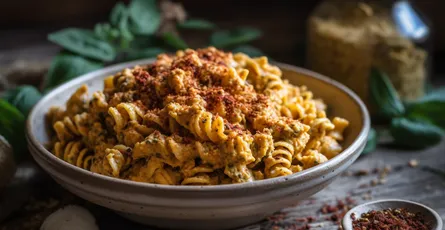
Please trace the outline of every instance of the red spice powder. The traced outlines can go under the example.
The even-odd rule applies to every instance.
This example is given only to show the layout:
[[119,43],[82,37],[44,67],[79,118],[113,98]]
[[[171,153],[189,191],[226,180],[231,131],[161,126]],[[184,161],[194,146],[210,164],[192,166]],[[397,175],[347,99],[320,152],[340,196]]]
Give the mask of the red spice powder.
[[357,219],[354,213],[350,215],[353,220],[353,230],[361,230],[366,229],[373,230],[386,229],[390,230],[394,229],[401,230],[430,230],[431,228],[430,224],[426,222],[426,221],[422,215],[418,213],[412,213],[407,210],[402,208],[396,209],[388,209],[376,211],[377,210],[372,210],[368,212],[361,215],[361,217]]

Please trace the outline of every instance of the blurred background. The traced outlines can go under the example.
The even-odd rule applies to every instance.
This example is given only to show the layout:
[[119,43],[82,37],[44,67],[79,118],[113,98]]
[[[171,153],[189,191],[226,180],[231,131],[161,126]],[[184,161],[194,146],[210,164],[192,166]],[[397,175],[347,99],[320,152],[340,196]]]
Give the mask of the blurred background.
[[[274,59],[292,64],[304,65],[304,49],[307,19],[312,10],[322,1],[318,0],[300,0],[294,1],[288,0],[264,1],[242,0],[180,0],[175,2],[181,3],[189,16],[196,18],[202,18],[213,22],[223,28],[232,28],[239,25],[246,25],[253,26],[262,30],[263,34],[262,38],[252,43],[259,48]],[[0,51],[19,49],[23,50],[33,46],[49,44],[46,40],[47,33],[66,27],[81,27],[92,28],[95,23],[107,20],[109,13],[117,1],[113,0],[78,0],[74,1],[46,0],[33,1],[29,0],[16,0],[12,1],[0,1],[0,8],[2,12],[0,16]],[[439,0],[413,0],[412,3],[430,20],[433,27],[434,63],[440,63],[445,57],[445,32],[439,28],[445,20],[445,15],[443,11],[445,7],[445,1]],[[436,72],[445,72],[445,66],[437,64],[433,66]],[[200,39],[189,33],[184,35],[186,40]],[[0,60],[4,62],[9,58],[3,56]]]

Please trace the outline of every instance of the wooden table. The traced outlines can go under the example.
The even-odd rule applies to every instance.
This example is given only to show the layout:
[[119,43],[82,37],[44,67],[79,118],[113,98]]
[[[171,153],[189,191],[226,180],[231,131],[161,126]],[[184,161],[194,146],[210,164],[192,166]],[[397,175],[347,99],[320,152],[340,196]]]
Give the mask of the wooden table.
[[[422,203],[436,210],[445,219],[445,173],[431,172],[435,170],[445,170],[445,142],[423,151],[396,150],[382,146],[372,153],[361,157],[350,167],[349,172],[339,177],[327,188],[296,206],[284,209],[279,213],[263,221],[241,229],[298,229],[305,225],[303,219],[310,216],[316,219],[307,225],[312,229],[338,229],[338,225],[332,219],[337,218],[334,214],[342,212],[331,212],[333,207],[323,210],[329,213],[322,213],[322,209],[326,204],[337,205],[337,200],[346,201],[348,197],[358,204],[371,200],[390,198],[406,199]],[[122,218],[111,211],[82,200],[74,196],[60,187],[30,160],[20,167],[13,182],[6,192],[0,196],[0,229],[24,229],[24,225],[29,229],[37,229],[44,217],[56,209],[66,204],[80,204],[91,210],[96,217],[101,229],[156,229],[133,223]],[[15,58],[10,56],[17,53],[19,56],[36,57],[52,55],[58,51],[52,47],[32,47],[25,51],[16,51],[0,52],[0,64],[11,63]],[[382,180],[378,178],[385,166],[390,166],[393,170]],[[415,158],[418,162],[418,167],[409,167],[408,162]],[[3,217],[10,211],[16,210],[6,218]],[[366,175],[365,171],[359,172],[366,169],[370,173]],[[372,172],[378,168],[380,172]],[[357,172],[360,176],[356,176]]]

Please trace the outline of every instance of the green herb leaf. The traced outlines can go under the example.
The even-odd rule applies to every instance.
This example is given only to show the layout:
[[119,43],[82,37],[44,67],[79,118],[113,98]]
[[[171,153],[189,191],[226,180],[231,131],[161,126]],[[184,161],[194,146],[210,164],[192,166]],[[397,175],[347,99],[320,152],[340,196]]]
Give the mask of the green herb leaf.
[[118,2],[113,8],[110,14],[110,23],[115,27],[119,27],[120,23],[121,25],[122,20],[126,20],[127,17],[128,19],[128,10],[124,3],[120,2]]
[[371,128],[368,135],[367,140],[367,142],[363,151],[362,152],[363,155],[372,152],[376,149],[378,141],[378,136],[376,130],[373,128]]
[[128,7],[130,20],[129,23],[130,27],[129,27],[132,32],[136,34],[141,34],[148,35],[152,34],[156,32],[161,22],[160,13],[155,0],[132,0]]
[[94,32],[97,37],[103,40],[107,40],[106,41],[117,39],[119,36],[120,35],[119,30],[112,28],[110,24],[106,23],[99,23],[95,25]]
[[412,118],[425,120],[438,126],[445,130],[445,87],[434,91],[417,101],[412,103],[409,103],[407,107],[407,116]]
[[46,89],[52,88],[58,85],[81,75],[101,68],[103,67],[103,64],[86,59],[82,57],[70,54],[61,53],[54,58],[46,76],[44,87]]
[[40,100],[42,96],[40,92],[33,86],[29,85],[24,85],[17,87],[14,89],[9,90],[4,93],[3,98],[18,109],[21,113],[27,116],[34,105]]
[[72,52],[92,59],[104,61],[111,61],[115,58],[116,54],[114,49],[108,42],[101,40],[92,32],[88,30],[82,29],[72,28],[68,28],[48,35],[48,39],[53,42]]
[[216,31],[218,32],[213,33],[210,39],[210,41],[211,45],[216,47],[219,48],[224,48],[231,47],[242,44],[247,43],[256,39],[260,37],[262,33],[261,32],[260,30],[254,28],[242,27],[244,28],[239,28],[232,30]]
[[130,43],[134,38],[134,36],[130,30],[129,27],[129,14],[130,14],[129,10],[123,3],[119,2],[113,9],[110,15],[110,21],[113,26],[117,28],[118,28],[120,40],[120,47],[124,49],[129,47]]
[[433,90],[429,93],[417,101],[417,103],[421,103],[433,101],[445,101],[445,87],[441,87],[443,88],[440,88]]
[[7,102],[6,100],[0,99],[0,134],[10,143],[13,148],[16,160],[20,159],[25,151],[27,146],[25,136],[25,118],[22,113],[18,110],[12,105]]
[[401,116],[405,113],[405,108],[403,104],[400,100],[397,93],[389,79],[384,73],[376,69],[372,69],[370,79],[370,94],[372,102],[376,105],[379,112],[383,117],[390,118]]
[[394,144],[401,147],[406,147],[420,149],[430,147],[435,145],[439,143],[443,137],[444,133],[440,128],[432,124],[422,120],[410,120],[406,118],[394,118],[391,123],[390,131],[392,136],[394,139]]
[[243,46],[239,46],[231,51],[234,53],[238,53],[239,52],[244,53],[251,57],[257,57],[266,56],[262,51],[252,46],[246,45],[241,45]]
[[163,38],[164,42],[171,47],[177,49],[184,49],[188,48],[188,46],[185,41],[181,39],[178,35],[168,32],[166,33],[164,33]]
[[200,19],[190,19],[186,21],[178,24],[178,27],[182,29],[190,29],[203,30],[207,30],[216,29],[217,27],[215,24],[209,21]]
[[128,53],[126,58],[124,59],[127,61],[135,60],[139,59],[156,57],[159,54],[167,52],[167,51],[161,48],[153,47],[155,48],[149,48],[141,50],[133,50],[129,52]]

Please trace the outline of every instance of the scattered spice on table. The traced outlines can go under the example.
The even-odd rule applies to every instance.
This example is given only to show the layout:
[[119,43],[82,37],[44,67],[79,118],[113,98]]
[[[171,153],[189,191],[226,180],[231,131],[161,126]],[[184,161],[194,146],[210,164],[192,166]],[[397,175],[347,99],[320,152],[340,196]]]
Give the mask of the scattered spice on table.
[[337,200],[337,204],[325,204],[325,205],[321,207],[320,212],[323,214],[329,214],[331,215],[325,217],[325,219],[340,225],[340,221],[343,217],[356,203],[356,201],[352,199],[352,198],[348,196],[343,200]]
[[359,170],[353,175],[358,176],[364,176],[369,175],[369,170],[363,169]]
[[426,222],[424,216],[419,213],[413,213],[403,208],[396,208],[398,209],[373,210],[363,214],[358,219],[354,213],[351,214],[351,218],[353,221],[353,230],[372,229],[386,229],[409,230],[427,230],[431,229],[430,224]]
[[411,159],[408,163],[409,166],[413,168],[417,167],[419,163],[418,162],[417,160],[413,159]]

